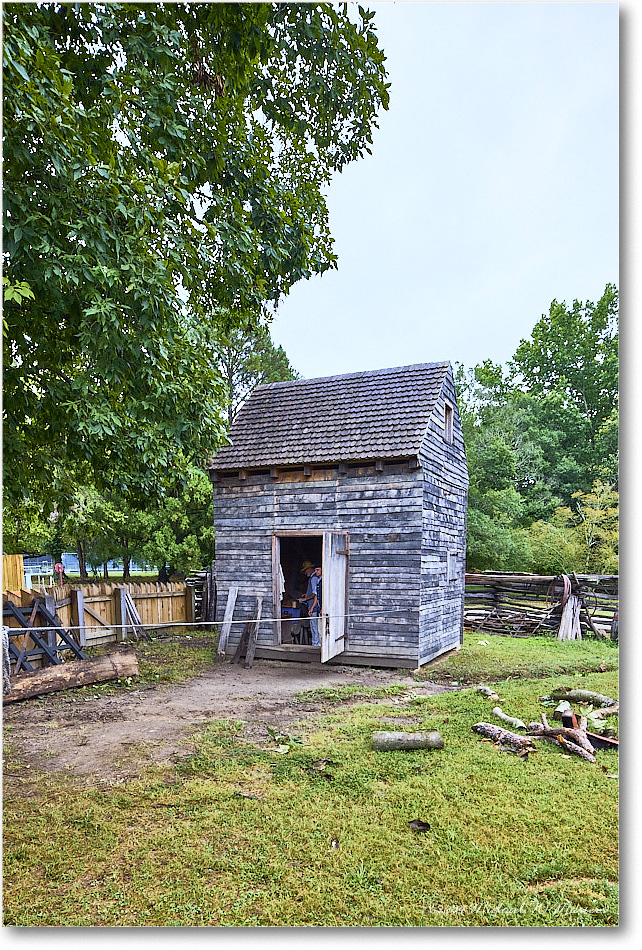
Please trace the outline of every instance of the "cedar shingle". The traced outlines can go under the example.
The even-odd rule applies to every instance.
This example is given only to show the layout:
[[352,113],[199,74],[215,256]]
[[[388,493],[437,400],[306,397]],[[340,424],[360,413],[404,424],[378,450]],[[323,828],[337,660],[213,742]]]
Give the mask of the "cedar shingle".
[[377,458],[401,458],[418,454],[433,409],[449,367],[449,362],[419,364],[337,376],[277,383],[257,387],[239,411],[230,431],[230,445],[222,446],[207,466],[215,470],[369,460]]

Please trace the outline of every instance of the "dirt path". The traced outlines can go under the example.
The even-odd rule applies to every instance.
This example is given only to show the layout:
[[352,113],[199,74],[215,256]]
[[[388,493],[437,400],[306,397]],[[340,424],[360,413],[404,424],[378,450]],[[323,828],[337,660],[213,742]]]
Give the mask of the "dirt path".
[[86,780],[115,782],[138,775],[148,764],[167,765],[192,752],[194,733],[211,719],[245,720],[245,736],[258,743],[269,741],[268,726],[285,731],[291,724],[317,716],[329,707],[321,701],[291,702],[302,691],[338,685],[377,687],[402,684],[411,688],[404,698],[447,692],[447,687],[432,683],[418,683],[404,671],[349,667],[329,667],[318,664],[256,660],[251,670],[225,663],[178,686],[153,687],[84,699],[81,691],[71,690],[38,700],[12,704],[4,708],[6,739],[12,751],[27,767],[49,772],[66,771]]

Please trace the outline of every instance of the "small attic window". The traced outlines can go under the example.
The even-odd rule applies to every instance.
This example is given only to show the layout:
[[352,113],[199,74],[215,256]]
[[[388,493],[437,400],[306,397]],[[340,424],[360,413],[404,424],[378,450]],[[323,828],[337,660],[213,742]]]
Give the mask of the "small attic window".
[[452,444],[453,442],[453,406],[446,401],[444,409],[444,438],[447,443]]

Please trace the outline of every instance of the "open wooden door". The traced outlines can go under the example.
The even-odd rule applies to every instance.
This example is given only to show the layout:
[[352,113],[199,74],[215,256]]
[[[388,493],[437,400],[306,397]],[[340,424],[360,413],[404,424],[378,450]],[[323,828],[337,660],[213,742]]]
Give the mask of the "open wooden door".
[[325,662],[344,651],[347,619],[347,597],[348,551],[349,537],[347,533],[329,532],[324,536],[323,555],[322,613],[320,626],[321,640],[321,662]]

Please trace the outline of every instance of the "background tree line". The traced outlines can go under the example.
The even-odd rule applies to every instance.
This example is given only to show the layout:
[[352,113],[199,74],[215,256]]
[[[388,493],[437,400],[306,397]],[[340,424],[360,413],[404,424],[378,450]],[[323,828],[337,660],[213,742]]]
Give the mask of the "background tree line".
[[609,284],[598,303],[574,301],[571,307],[554,300],[535,326],[529,339],[521,342],[507,368],[487,361],[467,370],[457,365],[456,381],[470,477],[468,519],[467,568],[530,571],[552,574],[572,572],[618,573],[618,292]]

